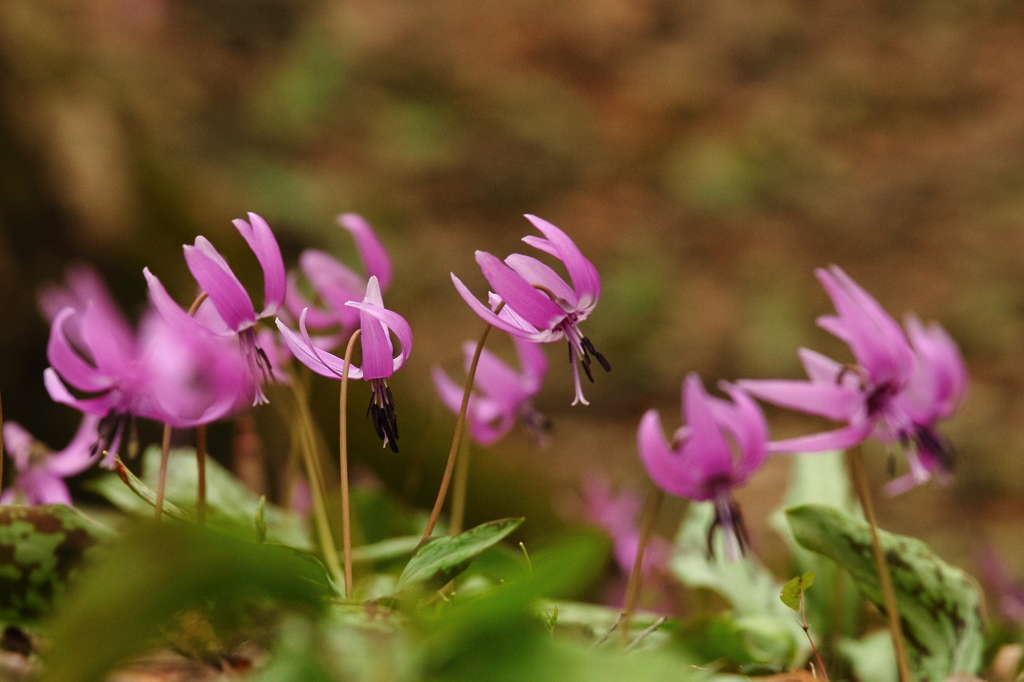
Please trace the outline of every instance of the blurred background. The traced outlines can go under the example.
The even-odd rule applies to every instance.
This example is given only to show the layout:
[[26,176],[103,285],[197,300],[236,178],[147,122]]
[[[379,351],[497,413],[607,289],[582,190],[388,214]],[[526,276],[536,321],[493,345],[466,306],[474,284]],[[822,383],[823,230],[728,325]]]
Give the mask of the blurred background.
[[[802,377],[795,350],[802,344],[846,361],[848,351],[813,323],[832,309],[812,270],[836,262],[898,318],[910,311],[941,322],[961,345],[971,371],[971,394],[958,415],[943,426],[960,455],[955,481],[947,489],[933,482],[879,505],[884,527],[924,538],[947,558],[969,567],[981,541],[1009,553],[1013,572],[1024,575],[1024,554],[1015,556],[1024,508],[1024,6],[1008,0],[879,0],[821,3],[778,0],[529,0],[513,3],[474,0],[3,0],[0,13],[0,372],[4,414],[60,448],[75,429],[77,414],[49,402],[42,385],[47,329],[34,304],[39,286],[59,281],[68,265],[84,261],[96,265],[132,316],[147,300],[141,269],[148,265],[183,302],[194,293],[180,250],[200,233],[211,239],[256,293],[263,287],[257,263],[229,221],[255,210],[274,228],[290,265],[304,247],[324,248],[354,264],[354,248],[334,219],[342,211],[360,212],[375,226],[395,262],[396,276],[386,302],[409,319],[417,339],[411,362],[392,383],[403,425],[401,454],[384,451],[353,407],[355,461],[409,501],[426,507],[434,495],[454,420],[434,396],[430,367],[461,371],[461,344],[483,328],[449,283],[453,271],[481,296],[487,289],[472,252],[529,252],[520,237],[533,231],[521,214],[539,214],[567,231],[602,273],[605,294],[583,329],[614,367],[585,390],[591,405],[570,408],[573,386],[562,343],[547,348],[553,369],[536,405],[555,423],[548,448],[538,449],[522,429],[475,455],[468,522],[526,513],[525,533],[540,535],[583,515],[576,490],[583,475],[603,472],[620,485],[647,486],[635,452],[635,427],[646,408],[659,407],[667,429],[679,426],[679,387],[686,372],[698,371],[710,389],[719,379]],[[780,499],[788,462],[779,457],[739,493],[761,554],[777,552],[762,518]],[[315,404],[327,444],[336,441],[336,385],[314,382]],[[769,412],[775,438],[818,430],[825,425],[775,410]],[[872,445],[870,463],[878,489],[885,480],[885,451]],[[669,535],[686,503],[672,500],[661,522]],[[256,414],[267,447],[275,443],[274,421]],[[232,425],[225,425],[218,456],[228,462]],[[497,335],[490,346],[510,358],[511,343]]]

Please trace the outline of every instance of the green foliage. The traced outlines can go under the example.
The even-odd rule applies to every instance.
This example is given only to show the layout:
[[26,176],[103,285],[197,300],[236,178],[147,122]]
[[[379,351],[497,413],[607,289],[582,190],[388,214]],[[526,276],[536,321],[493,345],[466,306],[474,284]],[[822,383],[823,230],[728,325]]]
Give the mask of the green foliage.
[[[966,574],[942,561],[922,541],[882,531],[878,531],[892,578],[905,635],[918,682],[938,682],[957,672],[975,673],[981,668],[984,643],[980,610],[980,596],[973,582]],[[795,538],[806,548],[829,557],[849,572],[864,595],[882,609],[883,601],[871,546],[870,530],[866,523],[839,509],[816,505],[806,505],[788,510],[787,514]]]
[[44,679],[65,682],[90,682],[101,679],[115,664],[147,648],[176,614],[195,608],[249,603],[253,600],[302,607],[312,614],[323,610],[326,600],[337,596],[322,565],[310,554],[282,545],[260,544],[221,533],[183,524],[141,522],[105,548],[101,559],[83,578],[72,595],[61,606],[51,626],[52,646],[48,652]]
[[420,549],[412,558],[399,578],[396,590],[401,590],[417,583],[426,582],[444,584],[466,569],[472,560],[501,541],[522,524],[524,518],[513,518],[494,521],[483,524],[454,537],[442,537],[434,539]]
[[97,543],[104,533],[103,529],[77,511],[62,505],[49,505],[32,507],[5,505],[0,508],[0,620],[11,622],[22,622],[35,620],[48,613],[53,603],[64,596],[69,584],[77,579],[83,563],[95,555]]
[[801,604],[804,598],[805,591],[813,585],[816,575],[812,572],[806,572],[801,576],[797,576],[791,579],[784,585],[780,595],[781,601],[792,610],[798,612],[801,610]]
[[[277,506],[264,502],[262,513],[260,497],[249,490],[235,477],[209,456],[206,462],[207,504],[206,523],[212,527],[219,527],[236,531],[244,528],[252,539],[257,539],[260,531],[255,520],[261,514],[266,529],[265,536],[268,541],[308,550],[312,549],[311,539],[296,516]],[[129,483],[128,487],[115,475],[103,476],[91,482],[91,489],[104,497],[124,511],[145,515],[151,514],[155,496],[152,491],[156,486],[159,468],[160,448],[151,446],[143,456],[143,476],[141,481],[125,470]],[[194,519],[197,488],[197,471],[195,450],[191,448],[173,449],[169,454],[165,494],[166,499],[164,511],[170,516],[185,520]]]
[[[783,669],[803,659],[809,649],[802,631],[792,614],[778,599],[782,586],[752,554],[739,561],[732,562],[725,558],[720,535],[715,538],[716,551],[713,557],[706,556],[706,535],[715,514],[712,503],[691,503],[689,512],[677,537],[672,569],[679,580],[688,587],[712,590],[725,598],[732,612],[724,618],[724,631],[716,626],[713,632],[702,625],[691,631],[693,641],[687,646],[698,655],[705,649],[710,660],[718,656],[726,656],[740,664],[749,661],[773,664]],[[718,646],[723,637],[730,641],[727,647]]]

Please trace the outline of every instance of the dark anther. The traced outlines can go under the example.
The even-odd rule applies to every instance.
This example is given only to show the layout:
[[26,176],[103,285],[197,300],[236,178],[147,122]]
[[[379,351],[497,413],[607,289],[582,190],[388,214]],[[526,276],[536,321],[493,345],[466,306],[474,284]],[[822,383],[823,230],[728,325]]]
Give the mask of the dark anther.
[[268,381],[275,382],[275,379],[272,365],[265,351],[260,347],[256,345],[257,363],[260,367],[265,377]]
[[892,398],[897,394],[899,390],[897,386],[891,383],[885,383],[872,391],[868,396],[866,402],[867,411],[870,416],[876,415],[888,402]]
[[732,535],[736,539],[741,555],[745,555],[749,546],[749,540],[739,507],[732,499],[723,503],[715,502],[715,516],[708,531],[706,548],[708,559],[714,558],[713,538],[715,530],[720,528],[723,534]]
[[587,337],[582,337],[582,343],[583,347],[586,351],[595,356],[599,363],[606,372],[612,371],[610,364],[607,360],[601,353],[596,350],[592,343]]
[[397,416],[393,396],[386,384],[382,386],[375,386],[371,395],[371,400],[366,414],[371,417],[375,430],[379,438],[387,444],[394,452],[398,452],[397,441],[398,437]]
[[919,450],[928,452],[934,455],[938,460],[943,469],[947,472],[953,472],[956,461],[956,453],[953,447],[933,430],[925,426],[915,425],[916,429],[913,435],[913,439]]
[[590,364],[589,357],[586,356],[581,360],[580,364],[583,368],[587,377],[591,383],[594,383],[594,379],[590,368]]

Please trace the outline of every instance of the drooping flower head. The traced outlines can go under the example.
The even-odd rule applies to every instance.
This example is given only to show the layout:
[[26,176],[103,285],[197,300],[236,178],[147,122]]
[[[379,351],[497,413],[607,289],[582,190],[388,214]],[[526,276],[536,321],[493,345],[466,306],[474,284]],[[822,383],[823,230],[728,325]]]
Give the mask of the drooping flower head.
[[532,257],[513,253],[503,262],[488,252],[476,251],[476,260],[493,290],[489,298],[490,307],[480,302],[453,272],[452,279],[457,290],[470,307],[485,321],[510,334],[537,343],[547,343],[566,339],[569,344],[569,356],[574,372],[575,398],[573,404],[588,404],[582,392],[577,359],[592,382],[591,355],[606,371],[610,371],[610,364],[594,347],[578,326],[593,310],[600,295],[601,285],[597,269],[582,254],[571,239],[558,227],[535,216],[527,215],[528,219],[545,237],[528,236],[523,238],[524,242],[562,261],[572,282],[572,287],[549,266]]
[[169,321],[184,328],[196,325],[223,336],[238,336],[252,377],[253,405],[268,402],[261,388],[262,381],[273,379],[273,370],[266,355],[257,344],[254,328],[258,320],[274,316],[284,303],[287,285],[285,268],[278,244],[268,224],[256,213],[249,213],[249,222],[234,219],[233,223],[256,255],[264,274],[264,307],[258,314],[250,297],[225,260],[205,237],[197,237],[194,244],[183,246],[186,261],[190,271],[202,290],[208,297],[209,306],[203,306],[193,318],[171,298],[159,280],[145,267],[144,273],[148,283],[152,302]]
[[287,289],[286,308],[296,318],[307,308],[306,318],[307,328],[319,330],[337,329],[335,334],[314,339],[318,346],[328,350],[342,343],[359,324],[359,310],[346,305],[350,301],[360,301],[366,289],[368,276],[376,277],[381,291],[386,292],[392,277],[392,267],[388,253],[368,222],[359,215],[348,213],[338,216],[337,223],[351,234],[367,275],[362,276],[326,252],[308,248],[299,256],[299,267],[323,304],[318,306],[309,301],[294,284]]
[[[397,453],[398,434],[397,419],[394,400],[386,379],[405,364],[411,350],[413,339],[410,326],[403,317],[385,308],[377,279],[370,276],[364,297],[360,302],[350,301],[345,304],[359,310],[361,336],[362,366],[349,366],[348,377],[355,379],[365,379],[371,383],[371,401],[369,410],[378,436]],[[294,333],[279,318],[276,323],[288,347],[296,358],[313,371],[323,376],[340,379],[343,374],[344,360],[314,345],[307,330],[305,309],[300,316],[300,334]],[[393,332],[400,343],[400,350],[396,355],[390,336]]]
[[63,450],[55,452],[37,440],[16,422],[8,421],[3,424],[4,444],[17,472],[16,481],[0,497],[0,504],[24,504],[31,505],[58,504],[71,505],[71,498],[64,479],[83,472],[99,460],[99,452],[93,447],[98,437],[99,416],[85,414],[75,435]]
[[652,409],[643,416],[638,432],[638,448],[641,460],[654,483],[670,494],[698,501],[713,501],[717,514],[708,536],[708,550],[710,554],[713,531],[719,526],[723,531],[727,556],[732,559],[744,551],[747,544],[745,531],[738,507],[730,494],[733,488],[743,485],[762,464],[767,454],[767,422],[756,402],[736,386],[723,383],[722,388],[731,396],[732,402],[707,395],[699,375],[691,373],[685,379],[682,391],[684,425],[676,431],[670,444],[665,438],[658,412]]
[[111,466],[127,423],[134,417],[144,417],[184,428],[220,419],[238,406],[239,397],[244,394],[246,373],[235,345],[204,330],[176,328],[151,309],[145,316],[137,335],[95,275],[83,276],[80,268],[65,291],[49,290],[43,301],[70,303],[53,317],[47,351],[50,366],[44,372],[44,385],[53,400],[100,418],[95,450],[110,450],[105,466]]
[[[475,376],[474,391],[469,402],[466,415],[473,440],[482,445],[490,445],[506,435],[513,427],[517,418],[521,418],[539,442],[543,442],[544,432],[549,425],[548,420],[534,408],[531,400],[539,391],[547,371],[547,363],[544,353],[537,345],[518,337],[513,338],[521,369],[518,373],[486,348],[481,351]],[[431,373],[435,386],[444,404],[456,415],[461,408],[464,387],[452,380],[442,369],[435,367]],[[477,343],[468,340],[463,346],[466,372],[470,367]]]
[[951,469],[952,452],[936,430],[937,421],[950,415],[964,398],[968,382],[965,366],[955,343],[935,322],[926,327],[912,316],[906,320],[907,334],[876,300],[834,265],[828,270],[815,271],[836,308],[837,315],[820,317],[817,324],[848,344],[857,364],[847,366],[806,348],[797,351],[810,381],[778,380],[744,380],[737,383],[754,395],[775,404],[847,423],[844,427],[831,431],[770,443],[771,452],[813,452],[849,448],[872,436],[890,445],[900,443],[909,456],[911,474],[890,484],[889,492],[894,494]]

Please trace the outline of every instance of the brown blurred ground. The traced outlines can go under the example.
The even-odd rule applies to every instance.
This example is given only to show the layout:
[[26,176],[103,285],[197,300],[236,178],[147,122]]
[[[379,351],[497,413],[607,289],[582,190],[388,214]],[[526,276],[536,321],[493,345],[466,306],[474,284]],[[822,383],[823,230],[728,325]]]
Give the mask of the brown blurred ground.
[[[292,258],[307,244],[353,253],[332,220],[339,211],[361,211],[378,227],[396,262],[397,277],[387,301],[413,324],[417,348],[394,393],[431,436],[411,456],[428,460],[417,499],[429,498],[451,423],[431,395],[430,365],[458,366],[460,344],[482,326],[450,287],[449,270],[484,292],[472,253],[479,248],[505,256],[530,228],[519,214],[536,213],[563,227],[602,270],[605,295],[585,330],[615,367],[587,391],[592,407],[570,409],[571,382],[562,347],[551,348],[552,376],[538,404],[558,424],[550,449],[538,453],[521,432],[476,459],[480,480],[512,479],[564,491],[585,471],[604,469],[623,481],[642,482],[633,444],[635,426],[644,409],[657,405],[671,429],[678,424],[678,389],[685,372],[699,371],[709,385],[721,378],[799,376],[795,347],[805,345],[843,357],[844,350],[812,323],[830,308],[811,271],[832,262],[841,265],[897,316],[909,311],[941,321],[961,344],[973,375],[971,398],[945,430],[962,455],[956,482],[949,491],[931,485],[881,505],[884,525],[933,541],[942,554],[965,562],[983,534],[1007,549],[1018,544],[1024,511],[1024,230],[1024,7],[1010,0],[855,2],[600,0],[533,0],[519,3],[350,0],[6,0],[0,4],[0,378],[5,414],[40,432],[60,424],[56,445],[74,428],[68,410],[48,404],[41,384],[46,330],[34,310],[33,292],[75,260],[96,262],[132,311],[145,302],[141,268],[147,264],[186,298],[190,291],[179,245],[205,233],[259,286],[258,270],[229,223],[250,209],[268,218]],[[785,463],[775,462],[744,494],[752,509],[766,508],[779,494]],[[513,493],[479,486],[470,517],[518,512]],[[400,489],[404,462],[369,450],[360,456]],[[819,426],[771,412],[777,437]],[[324,419],[331,420],[333,390],[324,389]],[[884,456],[873,459],[880,483]]]

